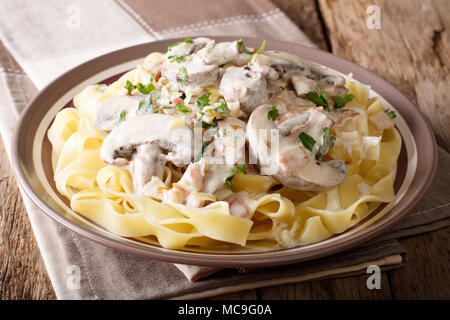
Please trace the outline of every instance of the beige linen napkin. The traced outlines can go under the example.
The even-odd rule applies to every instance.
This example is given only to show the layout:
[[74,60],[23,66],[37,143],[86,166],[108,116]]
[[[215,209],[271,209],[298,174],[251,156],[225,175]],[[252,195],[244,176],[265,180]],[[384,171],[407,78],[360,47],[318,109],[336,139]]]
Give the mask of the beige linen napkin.
[[[85,0],[77,1],[61,0],[48,7],[43,0],[3,0],[0,6],[0,38],[14,58],[10,56],[4,48],[0,48],[0,131],[5,145],[9,146],[14,123],[25,106],[40,88],[65,71],[98,55],[131,45],[167,37],[184,36],[194,36],[200,34],[238,34],[244,36],[261,36],[312,45],[304,35],[283,13],[267,0],[234,0],[218,2],[195,0],[187,2],[178,0],[152,1],[99,0],[94,2]],[[102,299],[199,298],[223,293],[269,285],[364,272],[368,264],[377,264],[385,268],[397,267],[403,264],[405,251],[393,238],[432,230],[449,224],[448,199],[442,191],[449,181],[448,167],[450,156],[441,149],[440,154],[441,171],[430,192],[413,213],[380,240],[355,250],[328,258],[300,264],[261,270],[222,270],[208,277],[218,270],[203,267],[176,265],[184,274],[177,271],[173,264],[125,254],[97,244],[78,235],[55,223],[42,213],[28,199],[24,198],[27,212],[47,269],[58,298],[67,299]],[[79,288],[70,284],[71,276],[74,267],[80,270],[81,279]],[[203,277],[202,281],[190,282]]]

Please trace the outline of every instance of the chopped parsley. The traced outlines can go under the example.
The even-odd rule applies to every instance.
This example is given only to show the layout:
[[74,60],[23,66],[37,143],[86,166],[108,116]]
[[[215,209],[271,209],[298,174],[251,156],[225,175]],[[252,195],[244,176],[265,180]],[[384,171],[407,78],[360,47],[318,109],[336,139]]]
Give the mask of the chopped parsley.
[[266,44],[266,40],[263,40],[262,44],[260,46],[251,56],[248,63],[250,64],[252,61],[255,55],[263,51],[264,48]]
[[183,41],[182,41],[172,44],[168,46],[168,50],[170,50],[170,49],[183,43],[193,43],[193,42],[192,38],[188,37]]
[[274,104],[271,109],[271,110],[268,111],[267,116],[268,119],[274,121],[279,117],[279,114],[276,106]]
[[392,119],[396,118],[396,116],[397,116],[395,111],[388,108],[388,109],[385,110],[385,113]]
[[174,55],[168,56],[169,61],[172,62],[177,61],[175,62],[180,63],[186,61],[187,55],[188,54],[184,54],[179,56]]
[[205,106],[209,105],[209,98],[211,95],[211,93],[209,92],[201,96],[197,99],[197,104],[201,111]]
[[187,82],[187,69],[185,67],[181,67],[180,69],[179,67],[177,78],[178,76],[178,80],[183,84],[186,84]]
[[234,188],[231,181],[236,174],[236,173],[240,172],[241,175],[244,175],[246,168],[246,166],[244,165],[240,165],[236,167],[235,168],[232,173],[228,176],[226,177],[225,182],[226,186],[231,190],[235,189]]
[[139,102],[138,106],[137,113],[142,111],[147,113],[150,112],[154,113],[155,112],[153,102],[152,95],[150,94],[143,100]]
[[341,109],[345,107],[346,103],[354,99],[354,95],[350,93],[343,93],[342,95],[330,98],[334,101],[333,109]]
[[349,101],[353,100],[354,96],[353,94],[347,93],[343,93],[342,95],[334,97],[331,97],[334,103],[331,107],[330,104],[329,106],[327,93],[328,92],[324,91],[320,94],[314,91],[311,91],[305,95],[306,98],[318,106],[320,106],[324,107],[327,111],[331,111],[333,109],[342,110]]
[[237,41],[239,48],[239,52],[241,53],[252,54],[252,52],[247,49],[243,43],[243,41],[244,40],[240,39]]
[[330,129],[328,127],[324,127],[323,129],[323,133],[321,141],[319,147],[318,153],[316,154],[316,158],[317,160],[321,159],[321,157],[328,153],[329,149],[330,148],[334,146],[335,144],[336,137],[331,135],[330,133]]
[[154,85],[153,86],[153,81],[149,81],[151,82],[146,86],[144,86],[141,82],[137,83],[137,86],[136,86],[140,93],[144,94],[148,94],[152,91],[156,89]]
[[226,115],[230,114],[230,110],[226,102],[223,98],[222,98],[217,101],[220,103],[220,106],[217,107],[213,109],[207,111],[214,111],[218,113],[216,114],[222,115]]
[[328,103],[327,92],[325,91],[320,94],[320,95],[316,92],[314,91],[308,92],[305,96],[308,100],[312,102],[318,106],[323,106],[326,110],[330,111],[330,107]]
[[192,113],[191,112],[190,108],[186,105],[184,101],[180,103],[181,104],[176,105],[175,109],[180,112],[186,114]]
[[127,79],[125,86],[126,90],[127,88],[128,94],[129,95],[131,95],[132,91],[137,87],[135,86],[128,80]]
[[125,121],[126,121],[126,110],[122,110],[120,113],[119,118],[119,123],[121,123]]
[[311,136],[304,132],[301,132],[298,136],[298,138],[302,143],[305,148],[312,152],[316,143],[315,139],[311,137]]

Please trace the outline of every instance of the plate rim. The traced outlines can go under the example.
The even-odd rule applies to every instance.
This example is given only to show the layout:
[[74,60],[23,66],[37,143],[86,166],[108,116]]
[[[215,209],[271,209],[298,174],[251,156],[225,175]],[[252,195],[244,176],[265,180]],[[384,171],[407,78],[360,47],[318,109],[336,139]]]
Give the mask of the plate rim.
[[[238,267],[273,266],[301,262],[335,254],[365,243],[380,234],[409,213],[425,195],[428,191],[436,174],[438,162],[438,149],[434,133],[429,122],[418,109],[402,92],[387,81],[376,74],[359,65],[325,51],[295,43],[271,39],[267,41],[268,47],[275,46],[299,47],[304,50],[317,54],[340,63],[345,68],[351,67],[359,72],[367,73],[372,79],[386,86],[413,109],[417,119],[425,124],[427,138],[431,143],[432,166],[427,168],[428,169],[423,178],[426,182],[416,189],[412,201],[408,202],[404,208],[394,215],[386,218],[383,223],[367,226],[364,232],[330,244],[325,247],[313,249],[307,252],[296,252],[292,250],[299,247],[290,248],[283,250],[236,254],[200,253],[162,248],[141,247],[128,243],[124,243],[88,229],[67,218],[49,206],[34,190],[24,172],[19,155],[19,146],[20,134],[25,123],[27,116],[33,109],[42,97],[51,93],[53,87],[81,69],[101,62],[112,55],[122,55],[157,44],[168,43],[184,40],[184,37],[177,37],[131,46],[105,54],[85,62],[65,72],[44,87],[22,112],[16,126],[13,136],[11,148],[12,164],[19,185],[27,197],[33,201],[44,213],[55,221],[91,240],[103,245],[126,252],[170,262],[221,267]],[[221,36],[203,35],[220,41],[228,41],[232,39],[248,39],[261,42],[265,38],[259,37]],[[416,179],[416,172],[412,182]],[[396,206],[389,210],[395,210]],[[273,258],[278,258],[274,262]]]

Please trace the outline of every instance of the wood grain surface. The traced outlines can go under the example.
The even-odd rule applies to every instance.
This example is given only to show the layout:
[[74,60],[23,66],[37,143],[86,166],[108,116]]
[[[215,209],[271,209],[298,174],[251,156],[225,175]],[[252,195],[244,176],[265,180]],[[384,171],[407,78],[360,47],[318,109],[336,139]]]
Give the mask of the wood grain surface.
[[[449,78],[450,56],[449,24],[450,0],[412,0],[392,1],[365,0],[361,1],[341,0],[273,0],[320,48],[355,62],[381,76],[396,86],[408,96],[430,120],[437,135],[440,145],[450,150],[449,112],[449,97],[450,87]],[[427,299],[450,299],[449,241],[450,227],[436,231],[400,240],[408,251],[408,263],[407,267],[383,273],[381,290],[369,290],[366,286],[367,275],[312,281],[244,291],[217,297],[223,299]],[[0,299],[54,299],[55,295],[47,275],[7,158],[3,144],[0,143]],[[371,30],[366,27],[367,7],[372,4],[379,5],[381,12],[381,30]]]

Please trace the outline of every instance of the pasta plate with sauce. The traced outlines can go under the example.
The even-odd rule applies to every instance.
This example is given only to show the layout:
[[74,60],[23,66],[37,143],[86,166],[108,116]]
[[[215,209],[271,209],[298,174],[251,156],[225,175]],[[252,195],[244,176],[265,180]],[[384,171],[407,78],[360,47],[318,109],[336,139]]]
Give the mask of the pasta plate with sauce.
[[187,39],[169,46],[166,53],[150,53],[144,62],[110,85],[100,84],[89,86],[73,98],[74,107],[60,110],[47,133],[53,148],[54,178],[57,190],[68,199],[73,210],[117,235],[151,242],[156,239],[162,247],[173,249],[249,247],[261,250],[272,250],[316,243],[343,232],[375,210],[381,204],[394,200],[394,182],[402,140],[394,125],[395,111],[385,109],[379,97],[369,98],[369,87],[322,66],[285,52],[264,51],[264,43],[258,48],[247,48],[242,41],[219,42],[206,38]]

